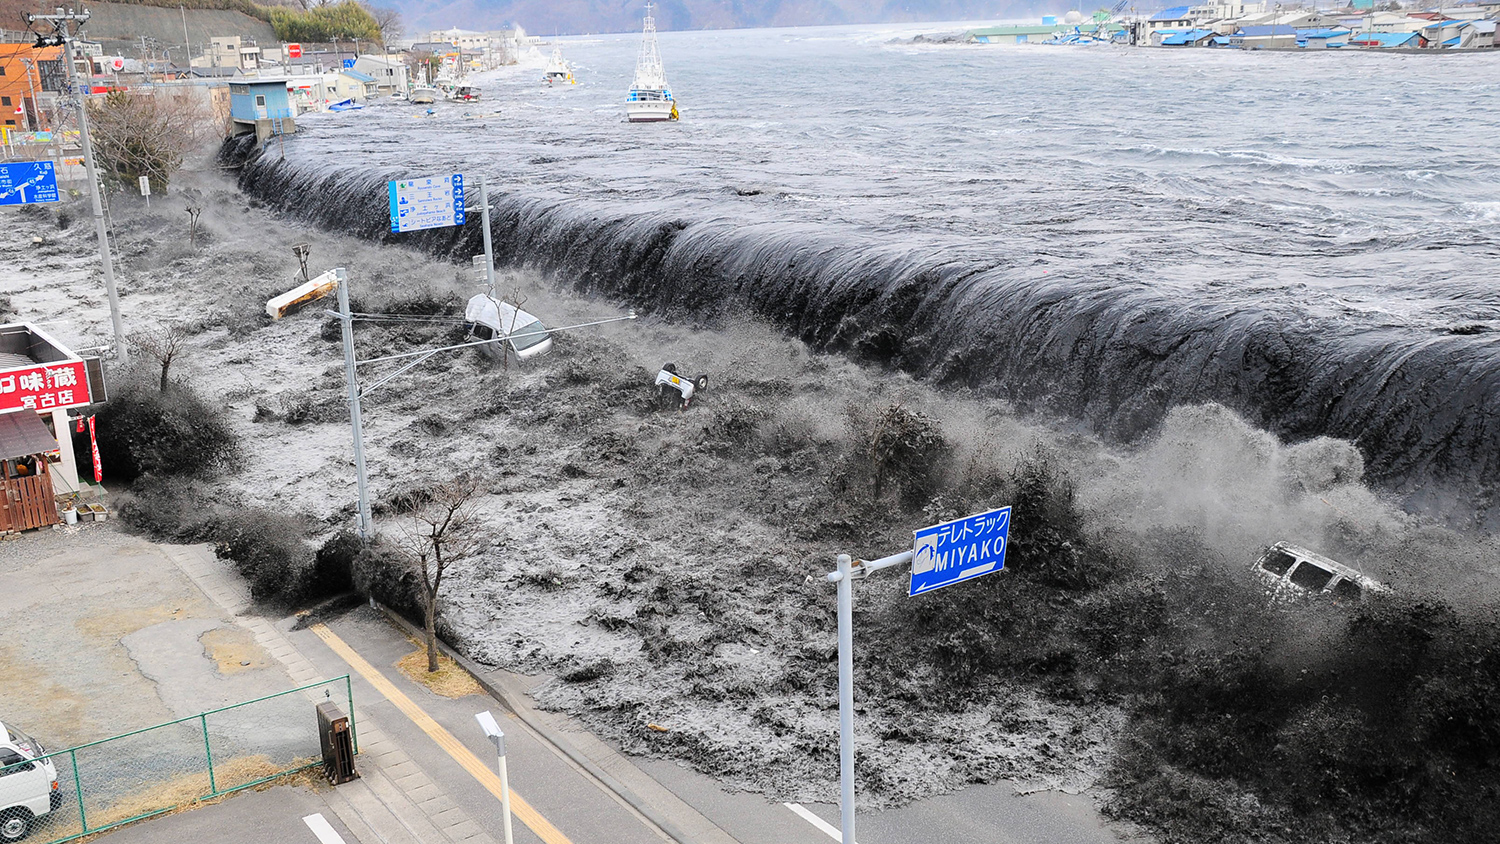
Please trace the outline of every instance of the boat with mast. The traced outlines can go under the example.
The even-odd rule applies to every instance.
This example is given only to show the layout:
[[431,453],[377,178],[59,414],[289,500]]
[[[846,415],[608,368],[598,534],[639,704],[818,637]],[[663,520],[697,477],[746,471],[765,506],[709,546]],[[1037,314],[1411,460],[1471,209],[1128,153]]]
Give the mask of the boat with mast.
[[655,22],[652,13],[654,5],[647,2],[642,47],[638,58],[633,84],[627,97],[626,109],[629,122],[658,122],[678,119],[677,106],[667,82],[658,46]]
[[549,86],[576,84],[570,64],[562,56],[560,47],[555,47],[544,72],[543,83]]

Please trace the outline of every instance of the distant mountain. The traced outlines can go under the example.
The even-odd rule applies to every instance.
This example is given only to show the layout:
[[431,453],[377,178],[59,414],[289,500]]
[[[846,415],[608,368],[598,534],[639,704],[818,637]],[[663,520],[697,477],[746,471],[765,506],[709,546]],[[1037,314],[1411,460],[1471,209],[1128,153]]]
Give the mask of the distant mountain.
[[[1033,3],[1023,0],[873,0],[660,0],[655,11],[659,30],[676,30],[827,25],[887,22],[999,19],[1030,15]],[[554,35],[634,31],[640,28],[645,0],[435,0],[376,0],[371,5],[392,6],[401,10],[408,37],[423,38],[428,31],[455,27],[472,30],[502,29],[518,22],[529,34]],[[1065,2],[1054,5],[1062,12]]]

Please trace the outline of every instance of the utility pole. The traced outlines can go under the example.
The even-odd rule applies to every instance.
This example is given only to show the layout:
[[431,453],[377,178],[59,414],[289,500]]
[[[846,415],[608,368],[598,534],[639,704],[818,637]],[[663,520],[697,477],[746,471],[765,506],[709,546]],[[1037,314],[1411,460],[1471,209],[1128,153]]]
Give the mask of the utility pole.
[[49,23],[54,27],[53,36],[38,36],[37,46],[62,46],[69,95],[76,98],[77,116],[99,247],[115,338],[116,355],[122,364],[127,360],[128,354],[105,218],[102,204],[101,193],[89,131],[86,96],[80,93],[75,81],[74,54],[74,37],[69,24],[75,21],[81,25],[89,19],[91,13],[81,9],[76,13],[58,8],[56,14],[49,15],[25,14],[28,25],[38,21]]
[[191,61],[191,51],[187,24],[185,16],[185,7],[181,4],[179,7],[182,19],[184,34],[184,48],[189,66]]
[[358,501],[356,526],[360,541],[368,541],[370,537],[371,518],[364,450],[361,399],[361,390],[357,379],[355,351],[352,328],[353,317],[350,310],[347,273],[343,267],[334,270],[337,281],[339,311],[338,316],[342,324],[342,335],[345,354],[346,379],[349,393],[349,405],[353,437]]

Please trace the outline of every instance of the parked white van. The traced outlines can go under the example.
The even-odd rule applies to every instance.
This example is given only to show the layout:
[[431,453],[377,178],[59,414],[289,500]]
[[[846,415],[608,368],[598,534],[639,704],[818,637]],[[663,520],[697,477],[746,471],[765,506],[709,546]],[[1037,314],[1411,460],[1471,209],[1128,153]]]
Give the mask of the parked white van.
[[478,348],[499,360],[509,353],[521,361],[545,354],[553,348],[550,331],[537,317],[510,304],[481,293],[471,298],[466,306],[465,319],[469,334],[477,340],[495,340]]
[[0,842],[18,841],[28,836],[36,827],[39,820],[60,806],[62,798],[59,792],[55,766],[40,743],[9,723],[0,723]]

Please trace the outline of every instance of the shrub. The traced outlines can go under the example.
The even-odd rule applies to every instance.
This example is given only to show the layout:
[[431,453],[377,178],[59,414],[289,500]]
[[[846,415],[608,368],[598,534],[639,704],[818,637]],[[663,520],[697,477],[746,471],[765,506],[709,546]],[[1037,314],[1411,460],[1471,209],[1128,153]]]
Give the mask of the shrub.
[[238,441],[221,408],[211,404],[184,383],[174,383],[165,391],[159,390],[154,382],[138,373],[131,373],[120,388],[98,413],[97,436],[101,459],[106,472],[115,479],[129,481],[148,474],[160,477],[208,475],[230,464],[238,454]]
[[896,491],[902,503],[908,506],[921,506],[939,491],[951,452],[951,447],[934,419],[900,404],[892,404],[874,416],[866,415],[861,407],[851,405],[848,409],[849,429],[854,441],[846,476],[848,480],[857,484],[868,484],[871,498],[877,500],[888,490]]
[[314,559],[311,549],[304,539],[306,526],[296,518],[260,508],[249,508],[229,515],[219,524],[216,533],[215,551],[222,558],[232,561],[241,575],[249,581],[253,598],[259,601],[291,602],[306,596],[312,577]]
[[224,508],[212,499],[211,495],[199,485],[188,482],[167,480],[150,475],[138,477],[128,490],[117,497],[115,506],[118,515],[125,523],[155,539],[183,543],[212,541]]

